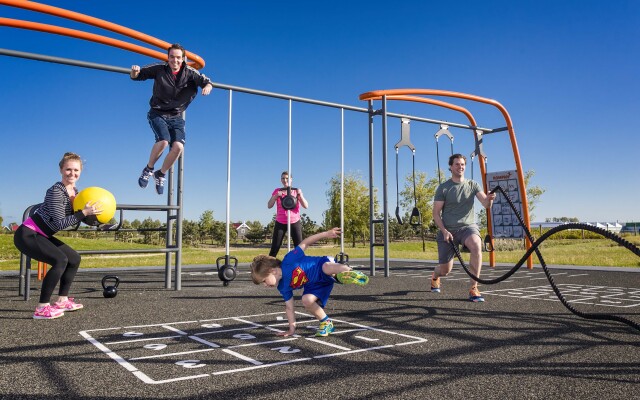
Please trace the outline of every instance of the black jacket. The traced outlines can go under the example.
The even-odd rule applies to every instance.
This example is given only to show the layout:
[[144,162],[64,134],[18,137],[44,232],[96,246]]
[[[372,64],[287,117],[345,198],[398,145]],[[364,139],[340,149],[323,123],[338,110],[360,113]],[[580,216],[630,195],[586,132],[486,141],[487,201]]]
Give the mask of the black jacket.
[[211,80],[200,72],[184,63],[175,79],[167,62],[163,63],[156,63],[142,67],[138,76],[130,79],[141,81],[149,79],[154,79],[153,93],[149,103],[151,108],[151,112],[162,115],[169,116],[173,116],[178,115],[185,111],[197,94],[198,87],[204,88],[208,84],[213,84]]

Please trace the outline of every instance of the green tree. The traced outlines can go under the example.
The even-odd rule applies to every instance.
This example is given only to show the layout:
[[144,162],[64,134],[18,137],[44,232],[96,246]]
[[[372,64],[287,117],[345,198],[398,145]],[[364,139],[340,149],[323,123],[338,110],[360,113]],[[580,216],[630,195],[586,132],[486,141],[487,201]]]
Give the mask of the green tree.
[[254,244],[259,244],[264,242],[265,238],[264,232],[265,228],[260,221],[247,221],[246,224],[249,228],[249,230],[245,237],[249,241]]
[[150,216],[140,223],[139,229],[154,229],[152,230],[142,232],[143,238],[143,243],[148,244],[159,244],[163,242],[164,237],[161,238],[161,234],[164,234],[164,232],[154,230],[163,227],[163,224],[158,220],[153,220]]
[[183,245],[196,246],[200,244],[200,228],[198,223],[194,221],[184,219],[182,223],[182,237]]
[[318,232],[319,228],[316,223],[315,221],[311,220],[309,216],[306,214],[301,214],[301,220],[303,237],[307,237],[312,235]]
[[[423,251],[426,251],[426,246],[424,232],[424,226],[429,226],[433,220],[432,215],[433,198],[435,194],[436,189],[439,184],[437,177],[429,179],[426,172],[420,171],[415,171],[415,197],[414,192],[413,174],[406,174],[404,187],[400,194],[400,205],[405,210],[403,218],[404,234],[413,236],[413,230],[410,223],[419,224],[418,228],[423,244]],[[420,218],[415,217],[411,220],[411,215],[415,207],[418,209]]]
[[213,243],[214,226],[215,224],[214,214],[212,210],[205,210],[201,215],[198,223],[199,231],[199,235],[202,241],[204,241],[209,237],[212,241],[212,245]]
[[[369,236],[369,189],[358,173],[351,172],[344,175],[344,230],[343,234],[345,238],[351,238],[353,248],[357,239],[361,239],[364,243]],[[337,227],[341,226],[340,213],[340,191],[341,187],[340,182],[340,175],[335,175],[329,182],[329,190],[326,192],[329,205],[329,209],[324,212],[324,228]],[[377,210],[376,194],[374,191],[374,214]]]

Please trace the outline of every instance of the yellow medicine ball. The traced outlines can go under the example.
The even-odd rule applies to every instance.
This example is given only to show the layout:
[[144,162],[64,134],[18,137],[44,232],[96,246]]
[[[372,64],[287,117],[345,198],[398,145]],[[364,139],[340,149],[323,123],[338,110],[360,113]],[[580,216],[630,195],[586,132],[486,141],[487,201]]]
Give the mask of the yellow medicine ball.
[[93,225],[106,224],[114,217],[116,209],[116,201],[114,196],[108,191],[99,187],[89,187],[80,191],[75,198],[73,202],[74,211],[79,211],[83,209],[87,203],[100,203],[96,205],[102,209],[102,214],[88,216],[82,221],[89,225]]

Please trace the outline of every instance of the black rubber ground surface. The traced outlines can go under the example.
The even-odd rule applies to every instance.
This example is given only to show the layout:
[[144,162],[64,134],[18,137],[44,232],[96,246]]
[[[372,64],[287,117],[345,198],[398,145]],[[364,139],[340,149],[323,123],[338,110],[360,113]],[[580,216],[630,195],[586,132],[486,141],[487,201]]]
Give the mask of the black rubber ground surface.
[[[467,301],[468,278],[458,266],[443,282],[440,295],[429,292],[429,278],[434,265],[426,262],[393,261],[389,278],[379,268],[368,286],[336,285],[326,310],[336,322],[336,334],[317,340],[312,334],[317,322],[307,316],[299,300],[299,337],[284,340],[273,331],[286,328],[283,303],[276,290],[254,285],[249,279],[247,265],[241,265],[238,277],[224,288],[211,267],[184,267],[181,292],[164,288],[164,269],[117,270],[121,281],[116,298],[104,299],[99,280],[110,271],[81,270],[71,291],[86,308],[52,321],[32,320],[32,314],[39,295],[39,283],[34,281],[31,300],[25,302],[18,294],[17,275],[0,275],[1,322],[0,345],[0,399],[367,399],[414,399],[437,398],[460,399],[638,399],[640,384],[640,332],[622,323],[584,320],[573,315],[557,301],[541,269],[521,269],[506,282],[481,288],[487,302],[474,304]],[[616,314],[640,323],[640,272],[578,268],[553,269],[554,278],[562,291],[580,311]],[[507,268],[484,269],[483,278],[499,277]],[[355,267],[368,273],[368,261],[351,261]]]

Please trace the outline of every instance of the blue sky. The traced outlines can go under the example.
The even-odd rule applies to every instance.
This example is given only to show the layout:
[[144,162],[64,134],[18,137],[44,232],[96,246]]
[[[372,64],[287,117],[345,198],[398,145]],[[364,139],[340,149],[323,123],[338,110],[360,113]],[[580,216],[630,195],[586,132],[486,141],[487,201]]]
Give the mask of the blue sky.
[[[565,216],[587,221],[640,221],[640,188],[637,167],[640,138],[634,118],[640,108],[640,2],[634,1],[412,1],[392,2],[376,1],[213,1],[191,2],[187,8],[173,1],[49,1],[45,3],[93,16],[172,42],[178,42],[207,61],[203,72],[215,82],[366,108],[357,96],[371,90],[403,88],[441,89],[468,93],[497,100],[507,108],[513,121],[524,170],[536,171],[532,183],[547,190],[534,213],[536,220]],[[122,204],[163,204],[167,199],[157,196],[151,186],[141,191],[136,182],[154,140],[146,119],[152,82],[131,82],[127,75],[0,56],[3,73],[0,95],[4,116],[1,127],[4,161],[0,210],[6,224],[20,219],[25,208],[42,200],[45,190],[59,178],[57,163],[66,150],[80,153],[86,165],[78,187],[101,186],[111,191]],[[231,177],[231,219],[269,221],[274,212],[265,206],[288,163],[288,102],[233,92]],[[204,210],[213,210],[215,219],[226,219],[228,91],[216,89],[209,97],[198,96],[187,112],[187,140],[185,156],[185,219],[198,219]],[[327,204],[328,181],[340,170],[340,111],[293,103],[292,173],[294,186],[302,187],[310,204],[308,215],[319,224]],[[98,44],[37,32],[0,27],[0,47],[125,67],[155,62],[147,57]],[[359,172],[366,182],[368,174],[367,117],[363,114],[345,112],[345,172]],[[434,134],[439,126],[413,122],[411,139],[416,147],[416,167],[433,176],[436,169]],[[507,134],[492,134],[485,139],[489,172],[515,169]],[[0,16],[54,24],[132,41],[107,31],[55,17],[0,5]],[[389,111],[466,124],[463,116],[434,107],[392,102]],[[472,112],[482,127],[502,127],[504,122],[495,108],[466,102],[456,102]],[[473,149],[469,131],[453,129],[456,151],[469,155]],[[389,157],[390,213],[395,209],[395,161]],[[389,151],[399,139],[400,121],[389,119]],[[401,175],[410,172],[411,156],[407,150],[401,154]],[[376,175],[380,190],[380,142],[377,138]],[[124,216],[129,220],[146,216],[130,212]],[[441,154],[449,153],[448,144],[441,142]]]

